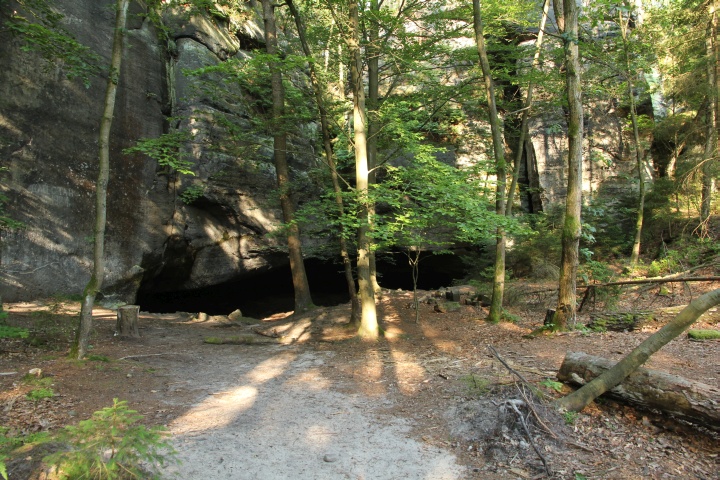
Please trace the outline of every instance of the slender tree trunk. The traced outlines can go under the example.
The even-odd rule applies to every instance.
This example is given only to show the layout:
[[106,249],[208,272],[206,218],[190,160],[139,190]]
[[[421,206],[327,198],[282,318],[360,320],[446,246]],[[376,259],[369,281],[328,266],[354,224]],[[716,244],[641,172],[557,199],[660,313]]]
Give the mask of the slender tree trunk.
[[[529,115],[533,102],[533,97],[534,83],[530,80],[526,92],[521,119],[520,136],[518,143],[513,172],[510,188],[508,194],[505,214],[509,217],[512,215],[513,205],[516,190],[519,179],[521,163],[528,131]],[[539,66],[545,27],[547,21],[550,2],[550,0],[545,0],[536,43],[536,49],[531,67],[531,71],[537,70]]]
[[581,78],[578,45],[578,8],[575,0],[563,0],[563,17],[558,19],[558,25],[563,25],[566,74],[566,89],[568,101],[568,177],[566,205],[562,236],[562,250],[558,302],[552,325],[552,330],[566,330],[569,324],[574,324],[576,317],[576,279],[579,256],[579,244],[581,229],[582,163],[583,143],[583,110],[581,96]]
[[[319,79],[313,62],[309,62],[310,78],[319,112],[324,150],[331,177],[336,205],[340,216],[344,215],[345,211],[341,188],[335,162],[324,94],[325,89]],[[339,236],[341,258],[343,262],[345,278],[351,303],[351,323],[359,325],[360,317],[360,306],[352,270],[352,265],[344,231]],[[311,58],[312,54],[306,38],[306,29],[302,17],[294,4],[293,0],[285,0],[294,18],[302,48],[306,57]]]
[[[285,124],[285,97],[281,71],[279,63],[271,60],[270,68],[271,72],[272,102],[273,121],[275,124],[273,129],[274,151],[274,156],[281,206],[284,220],[288,225],[288,240],[289,258],[295,297],[295,313],[302,313],[312,307],[312,302],[309,285],[305,271],[299,227],[294,222],[294,206],[291,193],[292,188],[287,160],[287,136]],[[262,0],[265,33],[266,49],[267,53],[272,56],[277,55],[277,32],[274,11],[275,7],[271,0]]]
[[720,54],[717,43],[718,39],[717,0],[713,4],[706,43],[706,55],[708,59],[707,74],[709,98],[706,119],[706,142],[702,170],[700,230],[702,236],[708,235],[708,225],[711,213],[711,205],[714,186],[713,166],[717,163],[717,157],[720,150],[718,143],[718,129],[720,125],[718,121],[718,98],[720,94],[718,90],[718,58]]
[[694,300],[669,323],[649,337],[613,367],[571,394],[556,401],[556,406],[572,411],[580,411],[592,401],[599,396],[618,385],[630,374],[647,361],[648,358],[669,342],[678,336],[697,320],[704,312],[720,303],[720,289],[716,289],[701,296]]
[[93,317],[92,317],[95,299],[103,284],[105,270],[104,247],[107,211],[107,191],[109,178],[110,158],[110,132],[113,120],[117,89],[120,76],[125,30],[129,0],[118,0],[116,4],[116,20],[113,41],[110,67],[108,77],[98,140],[99,145],[98,160],[99,170],[96,188],[96,205],[94,231],[93,268],[90,279],[84,291],[76,339],[71,351],[71,356],[82,360],[87,353]]
[[[369,179],[371,185],[376,183],[376,168],[378,164],[378,155],[377,136],[379,132],[377,110],[379,106],[379,57],[380,53],[379,44],[379,20],[373,17],[369,20],[367,53],[368,75],[368,136],[367,140]],[[370,250],[370,277],[374,292],[378,294],[382,291],[377,278],[377,270],[375,252]],[[378,0],[370,0],[370,7],[371,15],[378,15],[380,9]],[[370,205],[370,219],[374,218],[375,208],[374,203]]]
[[[506,166],[501,127],[495,102],[495,92],[484,40],[483,27],[480,5],[480,0],[473,0],[473,10],[475,37],[481,67],[483,74],[488,100],[489,117],[491,127],[497,179],[496,194],[496,214],[505,216]],[[498,322],[502,319],[505,276],[505,261],[506,239],[504,228],[498,227],[496,234],[496,247],[494,271],[493,290],[489,315],[487,321]]]
[[623,17],[622,10],[618,14],[622,40],[624,57],[628,99],[630,103],[630,113],[633,132],[633,138],[635,145],[636,163],[639,190],[638,195],[638,209],[636,215],[635,235],[629,265],[631,269],[635,268],[639,260],[642,234],[644,215],[644,205],[646,193],[644,177],[643,176],[643,161],[644,157],[638,128],[636,104],[634,95],[633,72],[630,62],[630,56],[628,40],[628,35],[630,12],[626,21]]
[[363,338],[374,339],[378,337],[379,333],[374,292],[370,276],[370,259],[371,241],[369,236],[370,218],[370,213],[368,197],[369,191],[369,171],[368,167],[365,98],[364,87],[362,79],[362,60],[359,41],[360,35],[358,6],[356,0],[349,0],[349,6],[350,26],[349,45],[351,56],[351,72],[354,106],[354,143],[356,167],[356,189],[361,206],[359,214],[357,271],[361,309],[361,320],[358,335]]

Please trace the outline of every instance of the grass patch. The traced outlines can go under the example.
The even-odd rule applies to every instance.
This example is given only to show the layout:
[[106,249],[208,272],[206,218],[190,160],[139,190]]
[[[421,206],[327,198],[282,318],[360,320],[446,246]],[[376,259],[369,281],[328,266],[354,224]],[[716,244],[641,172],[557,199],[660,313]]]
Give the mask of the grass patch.
[[104,355],[91,354],[86,357],[86,360],[90,361],[103,362],[111,362],[110,358]]
[[574,425],[579,415],[578,412],[571,411],[567,411],[563,413],[563,418],[564,420],[566,425]]
[[53,381],[52,377],[39,377],[35,375],[31,374],[27,374],[22,378],[22,382],[27,385],[31,385],[39,387],[48,387],[52,385]]
[[26,396],[29,400],[36,401],[43,400],[41,399],[51,398],[55,396],[55,392],[50,388],[38,388],[30,391]]
[[554,381],[550,379],[546,379],[542,381],[541,380],[540,385],[544,387],[555,391],[559,393],[562,392],[563,384],[560,382]]
[[27,339],[30,333],[28,329],[19,327],[14,327],[6,325],[0,325],[0,338],[5,338],[10,339],[14,338],[23,339]]
[[487,379],[478,375],[473,374],[469,374],[462,377],[459,379],[466,385],[469,395],[476,397],[480,397],[486,395],[490,390],[489,386],[491,382]]

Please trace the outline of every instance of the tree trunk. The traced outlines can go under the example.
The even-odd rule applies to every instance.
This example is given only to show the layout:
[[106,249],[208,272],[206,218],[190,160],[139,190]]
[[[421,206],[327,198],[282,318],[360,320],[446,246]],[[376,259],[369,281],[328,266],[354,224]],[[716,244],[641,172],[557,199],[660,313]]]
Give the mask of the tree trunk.
[[351,56],[351,72],[354,107],[354,144],[356,168],[356,190],[360,204],[358,235],[358,247],[357,270],[361,308],[361,320],[358,333],[361,338],[376,339],[379,335],[374,291],[370,276],[370,260],[369,256],[371,248],[369,233],[370,221],[370,213],[368,197],[369,189],[369,178],[367,148],[365,97],[362,75],[362,60],[359,39],[359,19],[358,6],[356,0],[349,0],[350,27],[349,44]]
[[[498,116],[495,101],[495,92],[484,39],[480,0],[473,0],[473,13],[476,42],[479,59],[484,79],[488,101],[489,116],[491,128],[497,178],[496,195],[496,214],[505,216],[506,165],[504,155],[504,147],[500,122]],[[502,319],[505,275],[505,261],[506,239],[504,228],[498,227],[496,234],[496,246],[492,300],[487,321],[498,322]]]
[[107,80],[103,111],[98,139],[99,147],[98,160],[99,170],[96,188],[96,204],[94,230],[93,268],[90,279],[84,291],[76,339],[72,348],[70,354],[78,359],[83,359],[87,352],[92,324],[92,315],[95,299],[102,286],[104,275],[105,262],[104,257],[104,246],[107,210],[107,192],[109,176],[110,160],[109,143],[121,66],[125,29],[129,0],[119,0],[116,4],[116,22],[114,32],[110,67]]
[[117,313],[116,331],[115,334],[120,337],[129,338],[139,338],[140,336],[138,328],[138,320],[140,307],[137,305],[125,305],[118,308]]
[[[339,177],[336,167],[331,135],[328,122],[326,105],[324,95],[325,90],[320,82],[313,62],[309,62],[310,78],[320,116],[321,131],[326,159],[328,165],[333,186],[334,196],[339,215],[344,217],[345,211]],[[360,317],[360,306],[352,270],[352,265],[346,240],[345,232],[341,232],[339,238],[341,257],[343,262],[345,278],[351,303],[351,323],[359,325]],[[306,57],[311,58],[312,54],[306,38],[306,29],[302,17],[294,4],[293,0],[287,0],[286,2],[294,18],[302,48]]]
[[[304,266],[299,228],[293,221],[294,217],[294,204],[291,193],[292,189],[287,161],[287,136],[285,122],[285,98],[280,65],[275,61],[270,62],[272,94],[274,156],[281,206],[284,220],[288,227],[287,233],[290,265],[295,297],[295,313],[302,313],[312,307],[312,302],[309,285]],[[274,11],[275,5],[269,0],[262,0],[266,47],[267,53],[273,56],[277,55],[277,35]]]
[[619,385],[629,375],[646,362],[649,357],[669,342],[678,336],[697,320],[705,311],[720,303],[720,289],[716,289],[701,296],[693,301],[686,307],[669,323],[645,340],[629,354],[614,366],[578,390],[567,396],[560,399],[555,402],[558,407],[573,411],[580,411],[597,397]]
[[622,10],[619,10],[619,22],[623,44],[623,48],[628,99],[630,104],[630,113],[633,132],[633,138],[635,145],[637,176],[639,189],[638,196],[639,201],[636,216],[635,234],[629,265],[631,269],[635,268],[639,260],[644,216],[645,188],[645,183],[643,175],[643,160],[644,156],[641,144],[637,119],[637,113],[632,76],[634,72],[630,63],[630,54],[628,42],[628,31],[631,12],[628,12],[628,17],[626,21],[623,16]]
[[718,129],[720,125],[718,121],[718,95],[719,97],[717,75],[718,65],[717,10],[713,7],[706,44],[706,55],[708,59],[707,73],[709,98],[706,119],[706,141],[702,169],[701,203],[700,222],[700,232],[702,236],[707,236],[709,232],[709,221],[711,213],[711,206],[714,183],[713,167],[717,162],[717,156],[720,149],[718,145]]
[[[620,399],[624,402],[644,409],[660,411],[681,419],[694,422],[704,426],[720,429],[720,407],[716,400],[720,395],[720,389],[703,383],[693,382],[685,378],[650,369],[638,368],[620,384],[607,392],[607,395]],[[611,360],[582,353],[568,352],[557,375],[559,380],[582,386],[612,368],[614,364]]]
[[[368,114],[367,141],[369,180],[370,185],[376,183],[376,168],[378,164],[377,155],[378,157],[377,136],[379,132],[377,111],[379,107],[379,63],[380,49],[378,44],[379,40],[379,20],[374,17],[369,19],[367,55],[368,73]],[[372,249],[369,253],[370,271],[370,277],[374,292],[378,294],[382,291],[378,281],[375,253]],[[380,8],[378,0],[370,0],[371,17],[379,14]],[[375,204],[369,204],[370,218],[374,218],[375,210]]]
[[583,112],[581,94],[579,53],[577,44],[578,36],[578,12],[575,0],[563,0],[563,18],[558,20],[558,25],[564,25],[566,80],[566,89],[568,101],[568,182],[565,215],[562,236],[562,250],[558,300],[552,330],[564,330],[576,320],[576,277],[579,258],[579,244],[581,229],[582,160],[583,146]]

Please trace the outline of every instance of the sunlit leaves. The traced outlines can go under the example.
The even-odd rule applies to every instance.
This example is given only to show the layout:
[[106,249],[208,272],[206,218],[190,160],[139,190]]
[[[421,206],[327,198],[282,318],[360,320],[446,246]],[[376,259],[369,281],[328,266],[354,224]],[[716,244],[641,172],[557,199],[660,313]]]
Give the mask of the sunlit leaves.
[[100,57],[89,48],[79,43],[73,36],[61,23],[63,16],[55,11],[46,0],[22,0],[18,2],[23,9],[14,12],[10,19],[6,24],[8,28],[22,43],[22,50],[34,52],[50,64],[57,64],[63,67],[66,75],[69,79],[79,79],[89,88],[91,78],[100,72]]
[[136,146],[126,149],[122,152],[126,154],[140,153],[146,155],[156,161],[159,166],[166,168],[168,173],[177,171],[182,174],[191,175],[195,175],[192,170],[193,164],[187,157],[187,145],[192,139],[191,134],[184,130],[174,130],[159,137],[142,139],[137,142]]

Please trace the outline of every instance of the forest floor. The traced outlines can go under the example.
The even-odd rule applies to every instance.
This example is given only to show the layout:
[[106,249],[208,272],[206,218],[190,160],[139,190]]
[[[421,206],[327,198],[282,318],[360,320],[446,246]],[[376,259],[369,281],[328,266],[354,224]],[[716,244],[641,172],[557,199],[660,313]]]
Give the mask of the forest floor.
[[[601,398],[576,416],[561,415],[536,400],[535,409],[545,426],[531,420],[532,444],[512,413],[501,413],[505,400],[522,396],[517,379],[488,348],[488,344],[511,367],[551,399],[571,391],[566,385],[560,394],[551,387],[566,352],[575,350],[618,360],[700,294],[718,286],[716,282],[627,289],[614,293],[615,310],[654,310],[655,320],[636,332],[575,332],[529,339],[522,337],[542,324],[553,293],[530,293],[548,287],[542,284],[517,286],[510,312],[518,318],[514,323],[487,324],[481,307],[452,304],[438,310],[431,303],[420,304],[420,323],[416,323],[411,291],[385,291],[378,304],[385,336],[376,343],[361,342],[347,329],[348,305],[320,308],[300,317],[281,314],[248,325],[184,314],[140,314],[140,339],[124,340],[114,337],[115,311],[97,310],[90,359],[80,362],[66,358],[77,305],[53,301],[10,304],[7,324],[34,329],[35,346],[23,340],[0,340],[0,425],[9,429],[6,435],[23,435],[74,424],[119,398],[143,415],[145,424],[167,426],[182,463],[163,472],[170,478],[239,479],[474,479],[547,478],[545,469],[533,445],[543,454],[553,478],[583,479],[720,478],[720,445],[718,433]],[[653,356],[645,366],[720,387],[720,341],[695,342],[682,335]],[[8,461],[10,479],[40,478],[37,465],[42,454],[30,450]],[[277,344],[237,345],[204,343],[207,337],[230,339],[259,327],[268,335],[283,333]],[[50,378],[54,397],[31,401],[26,395],[37,386],[23,376],[33,368],[41,368],[43,377]],[[714,308],[702,317],[697,327],[720,329],[720,309]],[[593,308],[579,316],[584,324]],[[420,292],[424,299],[434,292]]]

